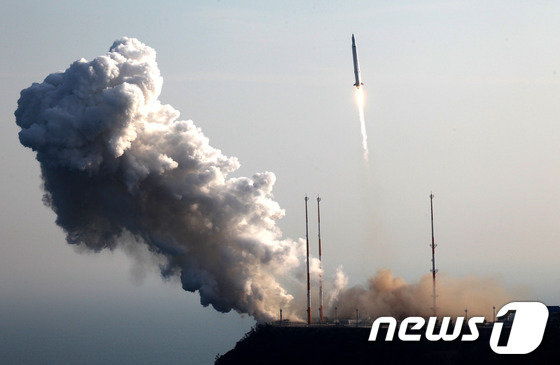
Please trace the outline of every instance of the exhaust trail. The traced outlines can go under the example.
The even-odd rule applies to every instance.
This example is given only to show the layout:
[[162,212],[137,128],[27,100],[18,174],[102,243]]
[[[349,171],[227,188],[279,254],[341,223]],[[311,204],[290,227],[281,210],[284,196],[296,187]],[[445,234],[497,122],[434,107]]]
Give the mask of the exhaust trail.
[[368,162],[369,158],[369,154],[368,145],[367,138],[368,140],[365,122],[364,105],[364,97],[363,88],[357,88],[356,97],[358,108],[360,123],[360,128],[362,137],[362,141],[363,155],[365,162]]

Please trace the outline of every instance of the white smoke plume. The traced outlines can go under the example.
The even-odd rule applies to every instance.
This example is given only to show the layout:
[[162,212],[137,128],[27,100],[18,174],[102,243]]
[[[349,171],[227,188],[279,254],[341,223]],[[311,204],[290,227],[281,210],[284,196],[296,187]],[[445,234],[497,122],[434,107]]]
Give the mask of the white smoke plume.
[[344,272],[342,266],[339,266],[336,271],[334,280],[333,280],[328,302],[330,307],[334,308],[335,304],[334,304],[337,300],[341,292],[342,291],[347,288],[348,282],[348,277]]
[[[400,319],[410,316],[422,316],[426,317],[432,315],[432,279],[431,274],[424,275],[418,283],[408,284],[404,279],[394,276],[391,270],[383,269],[368,280],[367,286],[356,286],[342,289],[332,302],[332,307],[337,306],[340,318],[353,318],[357,308],[363,317],[393,316]],[[496,279],[477,277],[453,278],[445,275],[439,275],[437,285],[437,316],[465,316],[464,309],[468,310],[469,315],[481,315],[491,320],[493,306],[499,308],[513,299],[506,289]],[[342,273],[340,279],[344,284],[344,277]]]
[[[209,141],[191,120],[179,120],[179,111],[158,101],[163,81],[156,62],[156,51],[135,39],[125,37],[113,43],[108,53],[89,61],[81,58],[64,71],[51,74],[41,83],[36,83],[22,91],[15,114],[21,143],[35,151],[41,168],[45,192],[44,201],[57,215],[57,224],[65,230],[68,243],[83,246],[95,251],[114,248],[125,244],[126,237],[134,237],[135,245],[146,245],[151,252],[166,259],[160,270],[164,277],[179,275],[184,291],[199,292],[201,303],[224,312],[232,310],[250,315],[259,320],[268,320],[276,316],[280,308],[287,308],[293,298],[278,280],[300,265],[303,249],[301,242],[284,238],[276,223],[285,213],[271,195],[276,176],[271,172],[257,173],[252,178],[227,176],[240,167],[238,160],[209,145]],[[125,249],[130,252],[130,242]]]

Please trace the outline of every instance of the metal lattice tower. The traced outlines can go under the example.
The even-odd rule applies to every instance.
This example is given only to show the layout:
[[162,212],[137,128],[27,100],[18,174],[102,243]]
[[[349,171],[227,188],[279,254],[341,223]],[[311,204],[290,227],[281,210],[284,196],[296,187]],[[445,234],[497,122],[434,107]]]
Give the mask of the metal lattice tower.
[[324,320],[323,315],[323,286],[322,263],[321,259],[322,251],[321,234],[320,227],[320,203],[321,199],[318,195],[317,199],[318,217],[318,234],[319,256],[319,263],[320,267],[319,278],[319,307],[320,321],[322,324]]
[[436,274],[437,272],[435,260],[435,247],[436,247],[434,235],[434,223],[433,204],[433,200],[434,196],[431,192],[430,197],[431,219],[431,234],[432,240],[431,244],[432,254],[432,270],[431,268],[433,283],[433,306],[432,308],[433,312],[433,316],[436,318],[437,314],[436,297],[437,299],[436,290]]
[[307,320],[308,324],[311,324],[311,316],[310,293],[310,275],[309,252],[309,248],[308,225],[308,201],[309,199],[306,194],[305,199],[305,204],[306,226],[306,254],[307,276]]

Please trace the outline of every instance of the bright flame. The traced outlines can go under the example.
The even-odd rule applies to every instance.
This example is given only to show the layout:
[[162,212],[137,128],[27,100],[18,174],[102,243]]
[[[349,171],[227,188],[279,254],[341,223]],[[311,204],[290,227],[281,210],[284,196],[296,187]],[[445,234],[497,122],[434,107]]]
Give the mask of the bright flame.
[[360,125],[362,137],[362,143],[364,159],[367,163],[369,153],[368,149],[367,138],[367,133],[365,124],[364,105],[364,97],[363,88],[357,87],[357,101],[359,113]]

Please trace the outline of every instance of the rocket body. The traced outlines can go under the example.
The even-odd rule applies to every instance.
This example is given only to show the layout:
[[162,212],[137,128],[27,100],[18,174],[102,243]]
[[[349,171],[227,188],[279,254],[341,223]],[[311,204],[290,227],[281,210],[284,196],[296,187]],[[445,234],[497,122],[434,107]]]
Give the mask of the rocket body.
[[355,86],[359,89],[363,84],[361,81],[357,51],[354,34],[352,34],[352,45],[353,63],[354,67],[355,83],[353,86]]

